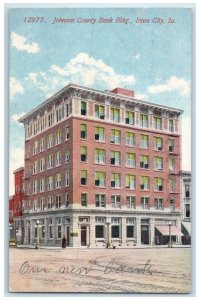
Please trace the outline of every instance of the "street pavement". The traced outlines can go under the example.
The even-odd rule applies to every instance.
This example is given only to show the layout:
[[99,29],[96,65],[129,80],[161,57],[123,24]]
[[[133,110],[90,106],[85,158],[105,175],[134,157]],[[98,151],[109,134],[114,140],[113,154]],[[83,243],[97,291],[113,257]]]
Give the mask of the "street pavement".
[[166,293],[191,293],[191,248],[154,248],[132,249],[74,249],[70,248],[64,249],[35,249],[9,248],[9,288],[10,292],[45,292],[92,293]]

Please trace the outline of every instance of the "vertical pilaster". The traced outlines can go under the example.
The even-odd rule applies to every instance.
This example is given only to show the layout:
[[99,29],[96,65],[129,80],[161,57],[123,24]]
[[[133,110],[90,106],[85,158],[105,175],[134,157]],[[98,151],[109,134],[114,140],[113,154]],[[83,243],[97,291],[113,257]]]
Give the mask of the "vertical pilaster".
[[122,246],[126,246],[126,217],[122,217],[121,224],[121,234]]
[[141,219],[142,218],[138,217],[136,219],[136,234],[137,246],[140,246],[141,244]]
[[94,247],[96,246],[95,243],[95,217],[91,217],[90,226],[90,247]]
[[155,243],[155,221],[152,217],[150,220],[149,227],[150,225],[150,245],[154,245]]

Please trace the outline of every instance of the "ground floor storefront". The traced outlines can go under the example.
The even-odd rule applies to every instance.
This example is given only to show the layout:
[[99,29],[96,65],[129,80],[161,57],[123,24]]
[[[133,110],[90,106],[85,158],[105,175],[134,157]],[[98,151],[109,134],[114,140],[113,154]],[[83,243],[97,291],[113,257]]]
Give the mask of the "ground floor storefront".
[[73,210],[68,212],[61,211],[59,212],[30,215],[24,216],[23,222],[24,226],[23,230],[24,234],[23,239],[23,244],[28,245],[33,245],[37,243],[41,245],[54,246],[62,246],[63,238],[65,242],[66,247],[98,247],[102,248],[105,247],[132,247],[144,244],[145,245],[160,245],[169,243],[170,240],[176,243],[180,244],[182,235],[181,230],[181,222],[179,213],[170,214],[170,213],[163,214],[153,213],[146,214],[142,213],[138,213],[106,211],[107,212]]

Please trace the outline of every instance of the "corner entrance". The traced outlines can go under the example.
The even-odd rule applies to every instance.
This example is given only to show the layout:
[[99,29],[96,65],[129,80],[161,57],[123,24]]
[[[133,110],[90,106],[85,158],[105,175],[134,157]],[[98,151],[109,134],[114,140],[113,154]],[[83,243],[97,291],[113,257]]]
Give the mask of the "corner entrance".
[[87,242],[86,244],[87,239],[87,235],[86,226],[83,226],[82,224],[81,229],[81,246],[86,246]]

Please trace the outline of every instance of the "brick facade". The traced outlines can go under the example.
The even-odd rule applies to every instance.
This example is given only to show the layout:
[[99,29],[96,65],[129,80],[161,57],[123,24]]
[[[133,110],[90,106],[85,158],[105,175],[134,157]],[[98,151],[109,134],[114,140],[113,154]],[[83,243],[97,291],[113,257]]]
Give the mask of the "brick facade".
[[[103,92],[70,84],[21,119],[25,127],[25,167],[24,184],[25,190],[24,201],[25,243],[32,245],[35,241],[35,226],[37,218],[41,223],[42,228],[40,233],[41,243],[51,245],[60,245],[62,235],[67,236],[67,244],[74,247],[85,246],[97,247],[110,244],[115,245],[131,246],[142,243],[155,244],[156,224],[161,224],[167,227],[170,222],[180,230],[180,182],[179,173],[181,166],[181,123],[180,116],[183,111],[134,99],[134,92],[126,89],[117,88],[110,92]],[[49,147],[49,135],[53,135],[53,145]],[[49,182],[53,179],[53,185],[49,190]],[[176,236],[176,242],[180,241],[180,237]],[[52,198],[52,205],[48,204]]]

